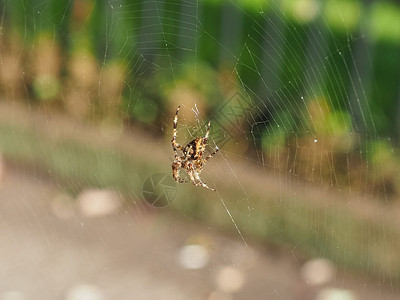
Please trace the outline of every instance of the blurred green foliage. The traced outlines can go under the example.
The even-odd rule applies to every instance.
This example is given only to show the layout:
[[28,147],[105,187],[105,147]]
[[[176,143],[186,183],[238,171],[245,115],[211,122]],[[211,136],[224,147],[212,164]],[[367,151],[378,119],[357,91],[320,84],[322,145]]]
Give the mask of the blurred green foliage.
[[[62,111],[75,117],[102,125],[112,122],[145,128],[147,133],[166,134],[170,140],[170,130],[161,131],[171,120],[177,105],[181,104],[189,110],[195,102],[200,118],[213,117],[212,136],[218,123],[224,126],[233,138],[222,150],[258,155],[257,160],[278,174],[289,174],[313,183],[335,186],[337,190],[395,199],[400,195],[399,151],[400,125],[398,118],[400,75],[400,9],[398,3],[389,1],[328,0],[324,1],[302,0],[201,0],[197,1],[169,0],[140,1],[118,0],[106,1],[84,0],[65,1],[53,0],[0,0],[0,90],[2,101],[20,101],[38,109]],[[322,254],[346,265],[375,270],[387,277],[399,278],[398,239],[387,243],[389,229],[379,221],[362,218],[353,218],[348,210],[328,205],[323,201],[309,204],[308,200],[263,194],[252,197],[254,208],[250,219],[238,200],[238,187],[221,185],[222,194],[232,201],[229,206],[240,228],[251,236],[290,244],[313,255]],[[7,156],[26,165],[41,164],[45,169],[68,181],[76,193],[84,185],[115,187],[128,194],[139,190],[149,168],[158,168],[162,157],[148,153],[150,158],[132,154],[129,149],[122,154],[114,149],[78,144],[72,140],[54,138],[47,142],[31,128],[21,128],[0,124],[2,151]],[[214,208],[216,204],[198,193],[191,196],[191,201],[173,201],[175,210],[232,229],[231,220]],[[242,95],[254,107],[251,111],[227,120],[221,112],[232,98],[232,94]],[[197,129],[197,121],[186,118],[184,124]],[[147,148],[133,147],[137,151],[149,152]],[[315,253],[316,244],[322,249]]]
[[[400,8],[396,2],[382,1],[369,3],[356,0],[297,1],[289,0],[264,1],[256,0],[202,0],[191,4],[181,0],[130,1],[126,0],[105,1],[83,0],[66,1],[50,0],[28,0],[14,1],[0,0],[1,21],[0,44],[2,67],[0,74],[0,90],[8,99],[19,99],[41,107],[62,110],[81,119],[98,120],[123,120],[157,132],[178,104],[198,105],[202,114],[213,114],[236,92],[247,96],[257,108],[251,116],[243,114],[240,123],[244,132],[252,131],[254,142],[246,136],[241,152],[254,145],[278,166],[295,173],[277,159],[276,150],[290,155],[297,148],[314,149],[316,141],[325,141],[317,145],[321,154],[334,150],[331,166],[324,168],[335,170],[335,177],[348,178],[350,166],[344,167],[341,156],[357,157],[354,168],[366,174],[365,166],[359,160],[375,160],[375,144],[389,136],[396,147],[400,134],[400,124],[397,116],[400,70]],[[309,175],[316,168],[298,168],[296,175],[315,181]],[[323,181],[331,181],[332,172],[319,172],[314,174]],[[383,172],[383,184],[398,180],[390,177],[393,172]],[[253,131],[247,119],[263,126]],[[215,120],[226,126],[226,122],[217,116]]]

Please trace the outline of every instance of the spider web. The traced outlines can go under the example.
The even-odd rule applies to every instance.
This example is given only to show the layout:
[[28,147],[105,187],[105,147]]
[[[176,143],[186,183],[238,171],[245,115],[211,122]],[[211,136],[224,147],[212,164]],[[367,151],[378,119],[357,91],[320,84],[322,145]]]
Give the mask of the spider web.
[[[173,109],[180,103],[187,109],[181,113],[178,128],[178,139],[182,145],[204,134],[207,122],[211,120],[211,148],[220,147],[223,164],[216,164],[214,157],[206,167],[203,175],[207,184],[219,190],[229,183],[236,186],[235,205],[226,193],[218,192],[214,197],[220,201],[242,241],[247,245],[246,236],[242,231],[249,223],[260,220],[273,230],[265,234],[279,241],[288,239],[295,244],[291,251],[307,248],[310,240],[316,240],[312,255],[337,259],[341,254],[356,250],[350,241],[356,233],[350,229],[336,229],[330,210],[342,215],[336,219],[350,226],[351,218],[343,209],[348,209],[358,217],[366,207],[373,209],[392,197],[392,182],[379,157],[396,151],[392,143],[393,131],[385,129],[385,122],[395,121],[374,91],[374,60],[370,44],[373,40],[372,33],[360,25],[368,21],[368,14],[362,14],[363,4],[355,1],[348,5],[338,1],[317,2],[301,1],[298,5],[293,1],[243,2],[228,1],[216,4],[211,1],[148,1],[141,8],[110,2],[116,22],[125,22],[123,15],[140,11],[142,22],[127,32],[127,40],[121,50],[125,51],[131,37],[135,39],[135,49],[142,62],[130,70],[137,76],[143,65],[159,78],[169,78],[161,89],[170,106],[163,128],[168,137]],[[262,220],[255,208],[261,196],[256,189],[265,185],[264,202],[270,210],[284,211],[292,220],[292,226],[305,227],[294,237],[284,236],[281,224],[268,214]],[[382,243],[389,246],[392,242],[391,231],[383,225],[377,225],[385,234]],[[362,257],[376,242],[371,239],[366,248],[344,263],[350,265],[352,260]],[[311,213],[305,215],[298,199],[308,199]],[[148,100],[142,94],[128,102],[135,106]],[[362,269],[373,262],[368,259],[359,263]],[[210,103],[213,108],[206,113],[203,102]],[[133,92],[138,82],[134,80],[128,85]],[[337,254],[332,254],[328,248],[335,243]],[[219,91],[211,87],[217,83]],[[324,230],[333,231],[325,236]],[[379,218],[378,214],[369,218]]]
[[[397,210],[398,184],[397,155],[398,119],[396,114],[398,94],[399,60],[395,58],[386,78],[380,79],[382,65],[388,66],[381,57],[388,53],[393,56],[399,45],[398,31],[392,35],[380,27],[379,12],[388,8],[398,13],[396,4],[372,4],[356,1],[331,0],[269,1],[156,0],[137,2],[121,0],[108,0],[103,3],[87,1],[69,1],[63,6],[50,8],[50,1],[21,2],[26,19],[32,19],[33,28],[24,23],[24,43],[29,43],[29,32],[39,32],[41,28],[47,28],[52,40],[58,40],[57,34],[69,12],[78,20],[61,38],[73,49],[81,49],[85,75],[80,88],[63,94],[66,110],[75,115],[84,115],[90,123],[97,124],[95,102],[83,107],[75,105],[74,96],[84,93],[105,103],[101,116],[109,123],[121,118],[149,135],[166,136],[161,149],[171,149],[168,143],[172,133],[172,121],[177,105],[183,105],[179,114],[177,142],[184,146],[193,139],[204,135],[208,121],[212,123],[207,154],[218,146],[220,152],[207,163],[201,177],[207,185],[218,190],[214,193],[190,185],[162,186],[169,202],[177,194],[194,195],[175,199],[172,204],[210,200],[211,211],[221,210],[224,214],[224,220],[217,215],[213,220],[213,229],[223,229],[227,220],[240,242],[251,252],[251,240],[255,238],[288,248],[293,260],[302,265],[305,256],[326,258],[338,264],[344,273],[359,270],[364,285],[389,283],[390,288],[397,296],[398,260],[395,253],[398,247],[396,222],[389,220],[396,215],[386,210]],[[145,210],[140,191],[133,189],[130,194],[138,211]],[[83,36],[87,30],[105,46],[95,50]],[[87,182],[70,183],[70,189],[86,185],[92,179],[100,181],[104,179],[101,172],[88,176]],[[170,173],[170,163],[152,166],[151,172]],[[90,60],[96,60],[96,55],[99,77],[91,78]],[[124,163],[122,156],[106,154],[97,158]],[[6,27],[5,16],[10,5],[4,0],[0,28]],[[185,216],[201,226],[205,212],[201,210],[194,221],[190,212]],[[143,173],[132,172],[141,182],[146,182]],[[120,134],[123,130],[121,122],[114,129]],[[35,55],[38,46],[31,46],[30,55]],[[119,82],[116,69],[125,75]],[[173,160],[172,152],[161,161]],[[24,88],[31,86],[30,79],[25,79]],[[84,87],[91,84],[95,87],[88,92]],[[35,71],[27,71],[32,78],[36,76]],[[138,147],[134,141],[129,147]],[[101,134],[109,138],[108,131]]]

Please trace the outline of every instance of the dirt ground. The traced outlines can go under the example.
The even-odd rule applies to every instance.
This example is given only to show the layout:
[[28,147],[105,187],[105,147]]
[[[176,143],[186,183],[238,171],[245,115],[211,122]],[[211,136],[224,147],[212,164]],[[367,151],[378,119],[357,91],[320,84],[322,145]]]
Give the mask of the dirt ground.
[[338,270],[328,264],[310,270],[320,279],[326,277],[325,282],[307,281],[304,263],[294,251],[257,245],[250,242],[247,248],[239,238],[222,236],[216,229],[192,221],[179,219],[167,209],[155,209],[141,203],[134,205],[123,204],[119,209],[95,216],[84,213],[78,202],[63,197],[62,188],[48,177],[39,176],[32,171],[24,171],[6,164],[3,168],[0,192],[0,300],[83,299],[87,300],[110,299],[205,299],[213,300],[238,299],[394,299],[400,298],[396,289],[387,284],[383,285],[370,278],[352,275],[344,270]]

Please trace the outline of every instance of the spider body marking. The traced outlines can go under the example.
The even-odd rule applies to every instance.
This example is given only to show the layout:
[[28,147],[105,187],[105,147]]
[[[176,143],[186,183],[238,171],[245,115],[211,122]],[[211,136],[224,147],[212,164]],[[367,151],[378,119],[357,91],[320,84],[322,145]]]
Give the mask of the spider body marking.
[[[189,182],[187,180],[180,178],[180,169],[183,169],[187,174],[194,185],[204,187],[213,191],[217,191],[215,189],[211,188],[201,180],[200,175],[206,162],[219,151],[218,146],[213,153],[204,158],[204,154],[208,141],[210,126],[210,121],[208,124],[206,133],[204,137],[198,137],[193,140],[183,147],[176,142],[178,114],[181,106],[178,106],[175,115],[173,123],[173,136],[171,141],[174,154],[174,160],[172,164],[172,175],[176,182],[183,183]],[[184,153],[181,157],[176,150],[180,150]]]

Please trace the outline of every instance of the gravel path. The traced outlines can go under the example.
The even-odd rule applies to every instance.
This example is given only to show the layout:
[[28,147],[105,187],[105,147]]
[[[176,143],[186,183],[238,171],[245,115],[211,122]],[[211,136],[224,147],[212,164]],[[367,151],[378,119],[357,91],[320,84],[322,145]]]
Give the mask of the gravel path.
[[[123,204],[117,209],[112,205],[96,211],[85,210],[85,199],[71,200],[62,193],[62,188],[49,179],[8,166],[3,167],[0,194],[0,300],[46,299],[87,300],[112,299],[207,299],[212,300],[243,299],[397,299],[399,294],[388,286],[379,285],[370,278],[358,278],[336,269],[326,261],[314,261],[304,265],[304,260],[291,251],[256,245],[250,242],[248,248],[236,237],[229,238],[202,224],[180,219],[167,209],[155,209],[142,204]],[[98,198],[101,191],[97,191]]]

